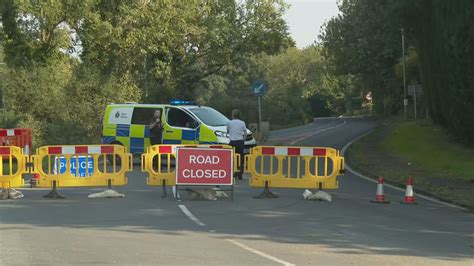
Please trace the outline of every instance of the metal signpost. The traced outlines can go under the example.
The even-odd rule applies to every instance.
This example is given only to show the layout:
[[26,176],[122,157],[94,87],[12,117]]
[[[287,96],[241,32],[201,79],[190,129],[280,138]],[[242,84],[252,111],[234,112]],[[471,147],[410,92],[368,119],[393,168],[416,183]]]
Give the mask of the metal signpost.
[[372,92],[369,91],[366,95],[365,98],[367,102],[367,104],[369,107],[370,115],[372,115],[372,111],[373,101]]
[[261,96],[265,95],[266,89],[265,85],[262,80],[258,80],[254,82],[251,87],[251,92],[258,97],[258,111],[259,119],[258,130],[260,134],[261,132],[262,124],[261,105]]
[[420,95],[423,93],[423,89],[422,85],[418,84],[414,85],[408,85],[408,95],[410,95],[414,97],[414,116],[416,120],[417,118],[417,97],[419,93]]
[[407,113],[408,101],[406,93],[406,85],[405,66],[405,56],[404,37],[404,30],[402,27],[401,31],[402,39],[402,49],[403,67],[403,81],[404,99],[404,119],[407,120]]

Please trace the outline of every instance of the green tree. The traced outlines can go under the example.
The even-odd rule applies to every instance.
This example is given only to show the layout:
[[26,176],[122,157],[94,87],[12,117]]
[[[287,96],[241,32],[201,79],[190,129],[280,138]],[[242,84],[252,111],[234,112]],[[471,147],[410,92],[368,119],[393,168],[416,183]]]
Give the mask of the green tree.
[[261,53],[276,53],[294,44],[288,33],[288,28],[282,17],[287,6],[281,1],[272,0],[258,1],[247,1],[238,4],[234,1],[192,1],[188,2],[174,1],[138,1],[130,3],[126,1],[98,1],[77,24],[76,29],[82,41],[84,51],[81,57],[83,61],[98,65],[103,73],[115,73],[130,72],[141,89],[150,96],[144,101],[159,102],[175,97],[195,98],[198,94],[195,89],[205,78],[220,72],[228,65],[239,63],[250,55]]
[[[400,30],[402,26],[398,17],[393,15],[395,6],[394,1],[347,0],[346,0],[341,2],[339,8],[342,13],[327,22],[324,32],[320,35],[325,51],[326,58],[334,67],[335,75],[354,75],[359,82],[357,89],[361,92],[372,91],[377,112],[381,114],[384,110],[384,99],[393,98],[393,102],[402,103],[403,88],[401,80],[394,78],[394,68],[402,54],[401,47],[401,37]],[[402,105],[398,104],[393,109],[397,109]],[[407,47],[410,45],[407,40]]]
[[47,142],[48,134],[47,130],[49,125],[53,124],[66,119],[67,114],[65,110],[68,110],[66,102],[65,89],[72,75],[71,67],[67,64],[57,64],[59,65],[9,68],[5,76],[3,91],[5,102],[5,109],[21,118],[18,125],[32,128],[35,133],[35,143],[42,144]]
[[31,1],[6,0],[0,2],[0,12],[2,20],[2,31],[1,38],[5,52],[5,61],[8,65],[21,67],[28,66],[35,64],[52,64],[70,59],[68,52],[74,49],[74,42],[70,32],[71,28],[69,23],[74,20],[76,12],[84,8],[86,2],[52,1]]
[[425,104],[429,109],[430,117],[437,123],[443,126],[459,139],[467,143],[474,143],[474,126],[465,122],[474,120],[474,109],[470,103],[474,100],[472,60],[474,51],[470,49],[473,38],[474,23],[471,18],[474,11],[474,4],[470,1],[459,1],[425,0],[419,1],[395,0],[381,1],[359,0],[346,0],[341,3],[340,8],[341,14],[327,23],[325,30],[321,37],[328,58],[335,67],[335,73],[353,75],[360,81],[359,90],[373,90],[377,113],[382,113],[382,104],[392,112],[400,109],[403,92],[401,77],[400,29],[404,27],[407,52],[407,82],[422,82],[424,90]]
[[212,1],[138,1],[117,0],[57,1],[5,0],[0,3],[1,25],[1,40],[8,66],[4,78],[7,107],[13,116],[21,118],[18,124],[35,128],[37,143],[80,143],[98,139],[103,108],[107,103],[130,101],[163,102],[175,97],[200,98],[212,101],[212,95],[217,95],[221,92],[231,100],[243,95],[249,97],[248,86],[255,78],[263,76],[262,71],[255,71],[261,63],[256,58],[277,54],[294,44],[288,33],[288,28],[283,18],[287,6],[282,0]]

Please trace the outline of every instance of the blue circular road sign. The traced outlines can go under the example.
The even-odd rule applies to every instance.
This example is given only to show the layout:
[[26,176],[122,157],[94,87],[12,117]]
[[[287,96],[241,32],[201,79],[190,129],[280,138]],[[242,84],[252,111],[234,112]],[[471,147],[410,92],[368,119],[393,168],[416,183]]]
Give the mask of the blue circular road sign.
[[266,90],[265,84],[260,80],[258,80],[254,82],[251,87],[251,92],[256,95],[259,96],[263,96],[265,94]]

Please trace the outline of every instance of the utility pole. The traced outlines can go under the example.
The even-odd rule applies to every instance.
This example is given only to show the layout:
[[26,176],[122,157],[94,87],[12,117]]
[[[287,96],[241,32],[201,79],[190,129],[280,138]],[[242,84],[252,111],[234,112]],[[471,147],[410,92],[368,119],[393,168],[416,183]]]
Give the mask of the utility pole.
[[145,102],[148,103],[148,89],[147,72],[147,58],[145,55],[143,66],[144,64],[144,69],[145,85],[144,83],[145,87]]
[[406,87],[406,83],[405,66],[405,55],[404,36],[404,30],[402,27],[401,31],[402,43],[402,51],[403,69],[403,81],[404,99],[403,103],[404,105],[404,119],[407,120],[407,111],[408,103]]
[[417,118],[417,88],[416,90],[417,85],[415,85],[414,88],[414,117],[416,121]]

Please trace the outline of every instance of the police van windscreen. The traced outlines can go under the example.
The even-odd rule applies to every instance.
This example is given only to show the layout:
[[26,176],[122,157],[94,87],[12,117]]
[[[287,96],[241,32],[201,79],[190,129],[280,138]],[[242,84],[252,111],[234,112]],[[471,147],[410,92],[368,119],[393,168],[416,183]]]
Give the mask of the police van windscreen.
[[219,112],[212,108],[208,107],[198,107],[194,108],[190,108],[189,110],[193,113],[205,124],[209,126],[224,126],[228,124],[229,119]]

